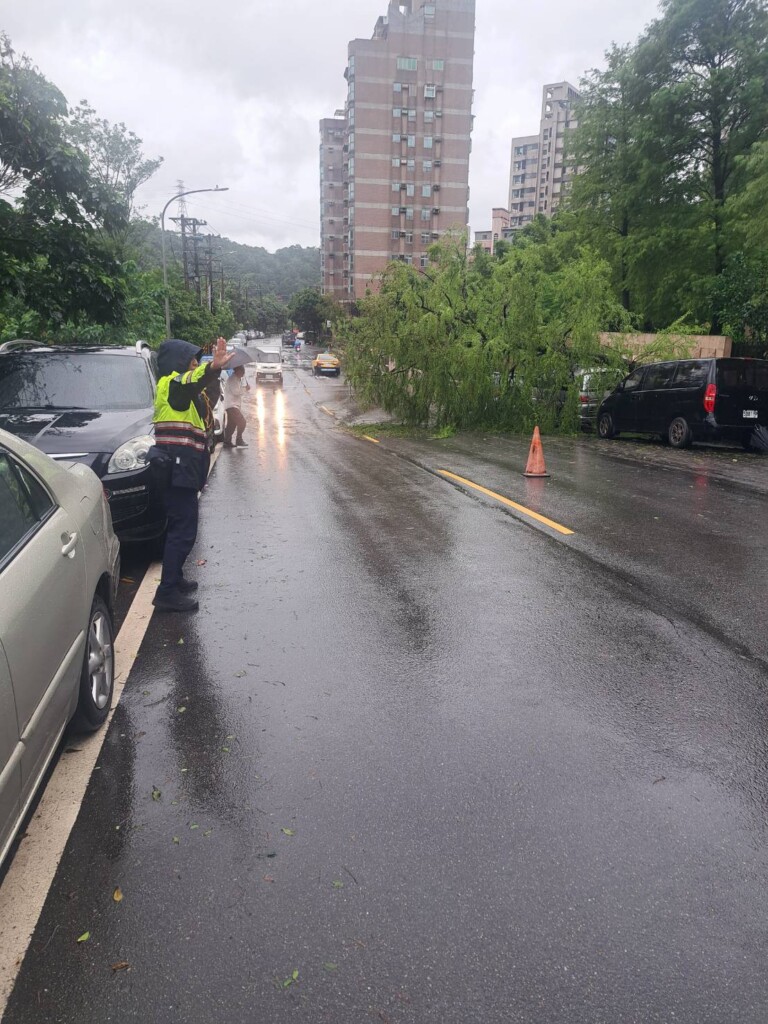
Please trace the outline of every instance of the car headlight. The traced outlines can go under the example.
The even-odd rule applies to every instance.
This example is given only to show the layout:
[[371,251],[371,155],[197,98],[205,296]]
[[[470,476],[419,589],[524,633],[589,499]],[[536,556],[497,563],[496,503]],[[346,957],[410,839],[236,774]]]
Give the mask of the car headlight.
[[109,462],[107,470],[108,474],[135,470],[142,468],[147,465],[147,455],[150,449],[154,444],[154,437],[150,435],[141,435],[122,444],[113,454]]

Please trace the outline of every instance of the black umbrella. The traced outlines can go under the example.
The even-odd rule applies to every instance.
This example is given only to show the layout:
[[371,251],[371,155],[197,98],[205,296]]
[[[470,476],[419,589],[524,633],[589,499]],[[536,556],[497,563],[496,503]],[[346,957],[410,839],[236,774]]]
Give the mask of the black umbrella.
[[235,348],[234,352],[224,368],[229,369],[233,369],[256,361],[255,357],[250,353],[243,349]]

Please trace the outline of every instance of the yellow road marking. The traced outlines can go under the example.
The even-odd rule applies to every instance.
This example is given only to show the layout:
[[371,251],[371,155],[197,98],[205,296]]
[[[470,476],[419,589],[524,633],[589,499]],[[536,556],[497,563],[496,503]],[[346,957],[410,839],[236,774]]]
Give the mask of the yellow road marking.
[[380,441],[368,435],[362,435],[365,439],[372,443],[376,444],[380,444]]
[[335,418],[335,416],[333,412],[332,412],[324,406],[320,406],[321,411],[322,411],[329,416],[333,418]]
[[477,491],[500,502],[505,505],[566,536],[573,535],[574,531],[501,495],[471,481],[445,470],[437,470],[439,474],[447,478]]

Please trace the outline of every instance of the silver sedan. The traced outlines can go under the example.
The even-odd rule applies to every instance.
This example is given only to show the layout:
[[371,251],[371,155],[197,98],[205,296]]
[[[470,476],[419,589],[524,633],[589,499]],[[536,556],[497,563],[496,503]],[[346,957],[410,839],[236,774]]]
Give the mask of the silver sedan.
[[119,544],[113,532],[110,513],[99,479],[86,465],[60,463],[0,429],[0,863],[6,855],[69,721],[81,731],[95,731],[105,722],[111,706],[114,677],[113,603],[119,578]]

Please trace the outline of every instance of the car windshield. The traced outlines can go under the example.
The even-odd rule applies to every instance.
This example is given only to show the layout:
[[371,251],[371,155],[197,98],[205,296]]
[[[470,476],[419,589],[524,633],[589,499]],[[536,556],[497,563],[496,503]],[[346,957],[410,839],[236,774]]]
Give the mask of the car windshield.
[[0,356],[0,410],[48,408],[102,410],[121,409],[142,409],[152,406],[154,398],[147,368],[142,359],[99,352],[10,353]]
[[279,363],[281,360],[281,354],[277,351],[270,351],[257,349],[257,361],[263,363]]

